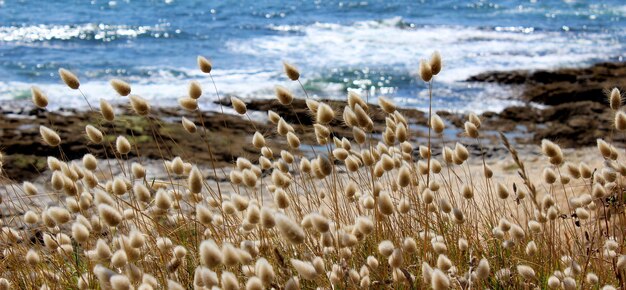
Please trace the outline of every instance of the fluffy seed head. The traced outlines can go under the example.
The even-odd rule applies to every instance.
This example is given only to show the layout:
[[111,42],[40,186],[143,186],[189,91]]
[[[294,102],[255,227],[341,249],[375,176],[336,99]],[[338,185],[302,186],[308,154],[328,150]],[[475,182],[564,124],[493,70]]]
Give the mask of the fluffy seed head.
[[203,56],[198,56],[197,59],[197,63],[200,70],[204,73],[210,73],[212,69],[212,65],[210,61],[206,58]]
[[498,183],[497,186],[497,191],[498,197],[500,197],[502,199],[506,199],[510,196],[509,191],[505,185],[501,183]]
[[98,212],[100,216],[101,219],[105,221],[105,222],[108,226],[113,227],[117,226],[122,221],[122,217],[119,211],[111,206],[107,204],[101,204],[99,205],[98,206]]
[[433,73],[431,65],[427,61],[423,60],[420,61],[419,72],[420,76],[423,81],[428,82],[432,79]]
[[585,277],[586,282],[592,285],[596,285],[597,284],[599,280],[598,276],[594,273],[590,273],[592,272],[588,273],[587,272],[586,279]]
[[65,181],[64,177],[60,171],[54,171],[51,180],[52,186],[55,190],[59,190],[63,189]]
[[597,139],[597,145],[598,149],[604,158],[610,158],[612,154],[611,146],[608,143],[601,139]]
[[410,173],[410,169],[407,167],[409,166],[402,166],[399,171],[398,173],[397,182],[399,186],[404,187],[408,186],[410,184],[411,178]]
[[139,96],[135,95],[130,95],[129,97],[132,109],[134,110],[136,114],[143,116],[147,115],[150,111],[150,106],[148,102],[143,98]]
[[290,80],[295,81],[299,79],[300,75],[300,74],[297,68],[294,66],[286,62],[283,62],[283,66],[285,73]]
[[514,240],[520,241],[524,239],[525,237],[525,233],[523,229],[519,226],[516,224],[512,224],[511,227],[510,233]]
[[212,214],[210,210],[206,207],[200,204],[196,206],[196,217],[200,223],[207,226],[211,224],[213,220]]
[[55,147],[59,145],[61,141],[61,140],[58,134],[53,130],[47,127],[42,125],[39,129],[40,129],[40,134],[43,140],[48,146]]
[[462,211],[458,208],[453,208],[452,211],[453,216],[454,220],[457,224],[461,224],[465,222],[465,217]]
[[129,235],[129,243],[131,247],[136,248],[140,248],[144,246],[145,244],[145,239],[144,235],[140,232],[136,230],[132,230]]
[[576,280],[573,279],[575,278],[569,277],[565,277],[563,280],[563,289],[568,290],[575,290],[576,288]]
[[469,152],[466,147],[461,144],[457,142],[455,146],[454,152],[456,157],[463,161],[467,160],[469,157]]
[[36,195],[38,194],[38,190],[36,186],[33,184],[29,182],[25,181],[23,184],[23,188],[25,193],[28,195]]
[[525,265],[518,265],[517,268],[518,273],[526,280],[535,280],[535,273],[534,269],[529,266]]
[[476,268],[476,274],[477,278],[483,280],[487,278],[489,276],[490,272],[490,267],[489,263],[487,259],[483,258],[484,259],[481,259],[477,267]]
[[[292,131],[292,129],[290,125],[282,118],[279,118],[277,125],[277,132],[281,135],[285,136],[288,132]],[[317,135],[317,132],[316,133]]]
[[547,284],[549,288],[554,289],[558,289],[560,286],[560,281],[557,277],[553,276],[550,276],[548,279]]
[[197,110],[198,108],[198,104],[197,100],[189,97],[183,97],[178,100],[179,105],[184,109],[191,112]]
[[231,102],[234,109],[237,113],[242,114],[240,115],[246,114],[247,110],[246,104],[238,98],[233,96],[231,96]]
[[64,208],[55,206],[48,208],[48,215],[53,219],[56,224],[60,225],[68,222],[71,220],[71,216],[68,210]]
[[184,164],[183,160],[179,157],[177,155],[171,162],[169,168],[174,174],[178,175],[182,175],[184,172]]
[[358,231],[361,233],[366,235],[371,233],[372,232],[374,228],[374,224],[370,218],[368,217],[359,217],[356,222],[356,226]]
[[247,186],[253,188],[256,186],[257,180],[257,176],[252,170],[246,169],[243,172],[243,183]]
[[35,212],[31,211],[27,211],[24,215],[24,221],[28,224],[34,224],[38,222],[39,220],[38,216]]
[[262,207],[261,210],[261,224],[264,228],[268,229],[273,228],[276,224],[275,217],[274,219],[274,214],[271,210],[266,207]]
[[93,171],[94,170],[97,168],[97,161],[95,157],[91,154],[85,154],[82,159],[84,167],[86,168]]
[[159,209],[164,210],[168,210],[172,205],[172,200],[170,196],[165,190],[161,189],[157,191],[155,198],[155,204]]
[[579,165],[579,169],[580,173],[583,178],[587,179],[591,178],[592,174],[591,168],[586,164],[582,162]]
[[192,134],[196,132],[197,130],[195,123],[183,116],[181,121],[182,121],[183,128],[189,133]]
[[300,290],[301,288],[300,289],[299,279],[296,277],[291,277],[285,284],[285,290]]
[[433,270],[431,266],[427,263],[426,262],[422,262],[422,268],[421,266],[422,274],[422,278],[425,283],[427,283],[431,282]]
[[311,219],[311,222],[313,226],[318,232],[323,233],[328,232],[330,228],[330,224],[327,218],[320,214],[314,214],[310,215]]
[[391,215],[394,211],[394,207],[393,202],[389,193],[385,191],[379,194],[378,207],[379,211],[385,215]]
[[224,201],[222,204],[222,208],[223,212],[229,215],[236,213],[236,208],[232,201]]
[[202,189],[202,185],[203,177],[200,171],[197,167],[194,166],[190,172],[188,179],[189,189],[191,193],[200,193]]
[[325,155],[319,155],[317,159],[318,161],[320,171],[326,176],[329,176],[332,172],[334,167],[329,158]]
[[265,258],[260,258],[255,264],[255,274],[261,279],[263,283],[268,284],[272,283],[274,279],[275,275],[273,268]]
[[352,128],[354,139],[358,144],[362,144],[365,143],[367,137],[365,132],[361,129],[355,126],[355,127]]
[[239,256],[237,251],[233,245],[229,243],[224,243],[222,246],[222,250],[223,264],[230,267],[237,265],[239,262]]
[[189,83],[188,92],[188,96],[193,99],[198,99],[200,98],[202,94],[202,90],[201,86],[198,82],[194,80]]
[[432,271],[431,278],[431,287],[435,290],[444,290],[449,289],[450,285],[450,283],[449,279],[446,274],[439,269],[435,269]]
[[467,199],[469,199],[473,198],[474,194],[473,193],[473,189],[468,185],[466,184],[462,186],[461,192],[463,197]]
[[42,109],[46,108],[48,104],[48,99],[46,95],[37,87],[33,86],[31,89],[32,100],[35,105],[36,106]]
[[281,119],[281,118],[278,114],[271,110],[268,110],[268,118],[273,124],[277,124]]
[[317,110],[316,119],[317,122],[325,125],[331,122],[334,118],[335,114],[332,108],[328,105],[324,103],[320,103]]
[[609,96],[609,100],[610,106],[612,110],[617,111],[620,107],[622,103],[622,97],[620,92],[618,88],[613,88],[610,93]]
[[555,172],[550,168],[545,168],[543,172],[543,176],[544,182],[546,182],[548,184],[552,184],[556,182],[557,176]]
[[100,99],[100,107],[101,113],[104,119],[110,122],[112,122],[115,118],[115,114],[113,108],[106,100],[102,99]]
[[276,217],[276,225],[283,237],[289,242],[293,244],[299,244],[304,242],[305,235],[303,229],[296,223],[292,220],[286,216],[279,213]]
[[395,110],[396,112],[396,108],[395,104],[386,98],[382,97],[378,97],[378,102],[379,106],[383,109],[383,111],[389,114],[392,114]]
[[120,249],[121,250],[116,251],[111,258],[111,266],[112,266],[116,268],[120,268],[127,264],[128,260],[128,256],[124,250]]
[[167,279],[167,289],[170,290],[184,290],[187,289],[180,284],[180,283],[170,279]]
[[246,285],[246,290],[262,290],[263,288],[263,283],[260,279],[255,276],[252,277],[247,280]]
[[397,137],[398,142],[404,142],[406,141],[408,136],[406,127],[403,123],[399,123],[397,127],[395,133],[396,139]]
[[131,145],[129,141],[123,136],[122,137],[121,135],[117,137],[116,142],[116,149],[119,153],[123,155],[128,154],[131,150]]
[[131,166],[131,171],[133,172],[133,176],[138,179],[143,178],[146,176],[146,169],[140,164],[136,162],[132,162],[134,163]]
[[76,75],[75,75],[71,72],[70,71],[63,68],[59,68],[58,72],[62,80],[66,85],[72,89],[76,90],[80,87],[80,83],[79,80]]
[[434,114],[431,118],[431,126],[434,131],[438,134],[442,133],[445,128],[445,125],[442,119],[436,114]]
[[109,81],[111,86],[120,96],[127,96],[131,93],[131,89],[130,85],[126,82],[119,79],[113,79]]
[[417,250],[417,244],[415,240],[411,237],[406,237],[403,242],[402,247],[403,251],[410,253],[415,253]]
[[452,266],[452,262],[450,260],[446,255],[442,254],[441,253],[438,257],[437,262],[437,268],[441,269],[441,270],[445,271],[449,270]]
[[530,241],[526,246],[525,251],[527,255],[532,256],[536,254],[538,250],[538,249],[535,242],[534,241]]
[[292,132],[288,132],[286,136],[287,138],[288,143],[291,148],[296,149],[300,147],[300,141],[298,137]]
[[342,117],[343,117],[343,121],[349,126],[356,126],[358,123],[357,117],[353,110],[348,106],[345,106],[344,109]]
[[383,240],[385,241],[380,242],[378,246],[378,252],[382,255],[386,257],[388,257],[392,254],[395,247],[394,246],[392,242],[388,240]]
[[469,245],[467,240],[463,238],[460,238],[458,241],[458,246],[460,250],[464,252],[468,250]]
[[464,125],[466,134],[472,138],[478,138],[479,134],[479,133],[478,129],[474,123],[467,121]]
[[442,62],[440,53],[437,51],[435,51],[431,56],[429,63],[432,71],[433,76],[434,75],[436,75],[441,71],[442,67]]
[[275,91],[276,97],[281,104],[284,105],[290,105],[292,102],[294,98],[293,94],[286,88],[282,86],[277,85],[276,87],[275,85]]
[[223,259],[222,253],[216,243],[212,240],[204,240],[200,245],[199,254],[202,265],[212,268],[216,266],[221,264]]
[[470,122],[476,126],[476,128],[480,128],[481,124],[481,121],[479,117],[474,113],[470,113],[468,118]]
[[543,139],[541,143],[542,152],[548,157],[555,157],[559,155],[562,155],[560,147],[554,143],[546,139]]
[[41,260],[39,255],[34,249],[30,249],[27,253],[25,258],[28,264],[32,266],[39,264],[40,260]]
[[615,124],[614,124],[617,130],[621,131],[625,131],[626,129],[626,113],[620,111],[616,113],[615,118]]
[[389,257],[388,260],[388,264],[393,268],[400,268],[398,267],[402,266],[403,260],[402,253],[402,249],[398,248],[395,248],[392,253]]
[[291,263],[298,273],[301,278],[308,280],[315,280],[315,279],[318,275],[318,274],[314,266],[309,262],[307,262],[295,259],[291,259]]
[[112,254],[111,250],[106,241],[102,240],[103,239],[98,239],[96,246],[95,251],[99,259],[104,260],[109,259],[112,255]]
[[372,122],[371,118],[369,116],[364,109],[360,104],[355,104],[354,109],[353,109],[356,119],[356,121],[361,128],[367,129]]
[[[277,189],[274,193],[274,201],[277,206],[282,209],[289,207],[289,201],[288,197],[286,193],[283,189]],[[279,174],[278,172],[277,175]]]

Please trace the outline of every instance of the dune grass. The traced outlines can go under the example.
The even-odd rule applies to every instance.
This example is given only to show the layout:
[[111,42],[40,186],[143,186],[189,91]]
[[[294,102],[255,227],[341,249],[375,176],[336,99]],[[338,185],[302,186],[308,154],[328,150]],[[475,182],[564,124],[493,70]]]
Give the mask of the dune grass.
[[[0,270],[0,289],[314,289],[367,289],[528,289],[532,288],[573,289],[612,289],[625,287],[626,256],[624,252],[624,159],[609,137],[598,141],[599,168],[570,163],[557,144],[545,139],[541,144],[545,166],[541,179],[531,179],[523,159],[503,134],[501,139],[516,166],[497,179],[483,156],[472,156],[464,144],[444,139],[445,123],[429,109],[428,143],[414,144],[410,125],[392,102],[380,96],[375,107],[358,94],[350,91],[345,108],[333,108],[323,101],[309,98],[295,66],[284,63],[287,79],[299,83],[302,91],[296,94],[281,85],[275,88],[280,105],[289,107],[297,94],[303,95],[316,124],[305,129],[314,133],[318,144],[301,144],[299,131],[271,110],[267,117],[276,127],[276,132],[256,132],[245,146],[256,148],[258,162],[238,157],[230,169],[200,168],[190,160],[163,152],[161,162],[168,175],[163,181],[151,178],[139,145],[119,127],[107,126],[119,117],[104,99],[98,108],[87,105],[97,121],[85,127],[85,140],[91,148],[111,148],[115,156],[85,155],[82,160],[67,161],[53,123],[40,129],[43,142],[60,149],[58,155],[47,158],[51,178],[42,184],[16,184],[2,172],[1,179],[18,194],[6,194],[1,205],[21,215],[2,217]],[[207,97],[199,83],[194,81],[178,104],[189,113],[181,121],[180,129],[192,134],[213,154],[197,100]],[[110,83],[116,93],[128,97],[128,104],[153,136],[148,142],[165,142],[146,100],[131,93],[131,86],[120,79]],[[431,101],[433,83],[442,67],[438,52],[420,65],[420,78],[428,84]],[[626,116],[621,110],[621,94],[616,88],[607,96],[615,115],[615,135],[626,129]],[[463,128],[481,149],[481,118],[471,113]],[[79,96],[84,97],[78,77],[62,68],[61,79]],[[352,139],[334,137],[331,122],[339,120],[354,131]],[[231,96],[231,107],[254,126],[243,101]],[[199,69],[209,77],[219,98],[209,59],[198,57]],[[33,103],[44,110],[49,103],[43,91],[33,87]],[[384,130],[375,132],[372,114],[386,115]],[[269,143],[279,144],[285,150],[273,153]],[[41,197],[49,197],[55,204],[41,204]],[[301,146],[314,153],[313,158],[302,153]],[[479,167],[469,165],[472,158],[478,158]],[[230,182],[212,182],[225,175]]]

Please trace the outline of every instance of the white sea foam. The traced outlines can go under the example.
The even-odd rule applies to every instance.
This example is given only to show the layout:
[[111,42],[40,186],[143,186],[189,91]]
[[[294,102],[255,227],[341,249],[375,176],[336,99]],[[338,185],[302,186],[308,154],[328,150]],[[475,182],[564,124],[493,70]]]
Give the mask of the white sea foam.
[[[514,92],[492,84],[478,84],[479,88],[466,96],[455,92],[465,85],[443,86],[436,87],[434,91],[435,98],[433,106],[434,110],[442,110],[458,112],[464,112],[471,111],[479,113],[486,111],[494,111],[498,112],[509,106],[523,104],[519,101],[505,98]],[[240,71],[216,73],[215,78],[219,91],[220,97],[235,95],[242,98],[274,98],[274,84],[279,83],[273,74],[265,72]],[[186,95],[189,79],[167,79],[167,81],[149,81],[131,82],[132,92],[146,98],[153,106],[170,107],[176,107],[178,99]],[[59,82],[55,84],[37,84],[47,95],[50,102],[48,108],[54,110],[61,108],[79,108],[86,109],[87,105],[78,91],[74,91]],[[87,97],[92,106],[97,106],[101,98],[106,100],[113,104],[127,104],[129,99],[117,95],[107,81],[94,80],[81,82],[81,89]],[[19,97],[18,102],[29,102],[31,84],[22,82],[0,82],[0,101],[12,101]],[[197,78],[203,88],[203,94],[200,105],[203,110],[216,111],[220,108],[214,103],[218,99],[211,81],[207,78]],[[426,90],[421,90],[416,97],[388,96],[401,107],[408,107],[424,110],[428,109],[428,96]],[[346,93],[342,90],[329,86],[328,90],[333,92],[327,97],[338,99],[345,99]],[[282,82],[298,96],[304,97],[300,87],[293,83]],[[368,96],[369,102],[376,103],[377,95]]]
[[168,33],[167,24],[148,26],[110,25],[102,23],[88,23],[79,25],[48,25],[42,24],[38,25],[18,26],[0,26],[0,42],[14,42],[25,43],[42,41],[59,40],[86,39],[102,41],[110,41],[121,38],[135,38],[142,35],[150,35],[156,37],[168,37],[172,34],[180,33],[179,29]]
[[[616,35],[540,31],[531,27],[502,27],[485,28],[442,26],[417,27],[396,17],[380,21],[363,21],[345,25],[330,23],[288,26],[271,26],[280,34],[228,41],[225,46],[235,54],[243,54],[259,59],[257,66],[227,70],[216,67],[213,74],[221,95],[236,95],[243,98],[272,98],[274,84],[288,85],[298,95],[302,94],[299,86],[286,80],[282,74],[280,60],[290,60],[302,68],[307,80],[320,81],[314,85],[330,97],[345,98],[344,86],[338,83],[323,81],[325,73],[332,69],[374,68],[416,78],[416,72],[420,59],[427,58],[434,49],[440,50],[444,60],[444,69],[437,78],[435,108],[439,109],[482,112],[488,110],[499,111],[507,106],[521,103],[504,97],[512,94],[501,87],[483,84],[464,95],[459,91],[467,91],[467,84],[459,82],[472,75],[493,70],[526,69],[542,69],[566,66],[579,66],[623,53],[624,46],[615,39]],[[160,106],[176,106],[176,99],[185,95],[188,81],[198,79],[204,87],[206,109],[216,108],[209,102],[216,99],[212,81],[195,68],[149,67],[134,67],[140,72],[126,78],[131,84],[134,92]],[[63,39],[80,38],[83,34],[122,37],[134,37],[147,33],[161,33],[161,27],[151,27],[47,26],[12,27],[0,27],[0,41],[30,42],[45,39]],[[115,102],[126,102],[109,87],[107,73],[87,73],[81,87],[93,104],[101,97]],[[70,90],[59,82],[52,84],[38,84],[50,97],[51,107],[86,107],[79,94]],[[4,82],[0,81],[0,100],[9,100],[30,95],[29,90],[31,84],[16,81]],[[393,98],[402,106],[425,108],[426,92],[421,89],[416,97],[396,96],[393,91],[387,96]]]
[[[154,74],[148,78],[142,78],[130,77],[130,82],[133,94],[137,94],[149,100],[155,106],[177,106],[177,100],[187,94],[187,88],[190,80],[194,79],[199,81],[203,88],[202,106],[207,109],[216,109],[212,102],[218,100],[213,84],[210,79],[195,69],[178,69],[185,72],[183,77],[176,76],[171,73],[171,69],[155,69]],[[215,69],[213,75],[221,97],[229,95],[236,95],[243,98],[270,98],[274,96],[273,86],[276,82],[271,80],[281,73],[255,70],[223,70]],[[48,83],[37,84],[47,95],[50,101],[49,109],[55,109],[65,107],[86,108],[86,104],[79,92],[73,91],[59,81],[58,83],[46,84]],[[104,98],[112,103],[123,104],[127,102],[126,98],[118,96],[104,77],[99,80],[81,80],[81,89],[85,94],[92,105],[98,105],[99,99]],[[0,81],[0,101],[30,98],[30,89],[33,84],[16,81],[4,82]]]
[[307,66],[314,69],[342,66],[386,66],[403,67],[407,70],[415,70],[418,66],[419,60],[427,58],[434,49],[440,50],[446,64],[439,79],[446,82],[461,81],[474,74],[490,70],[555,68],[556,67],[578,65],[619,55],[623,50],[623,45],[616,40],[614,35],[604,34],[576,34],[572,32],[554,32],[538,31],[531,27],[502,27],[486,28],[443,26],[416,27],[406,24],[398,17],[380,21],[364,21],[346,25],[319,23],[306,26],[273,26],[269,29],[289,32],[281,35],[263,36],[251,39],[233,40],[227,43],[228,48],[236,52],[266,58],[286,59],[303,62]]

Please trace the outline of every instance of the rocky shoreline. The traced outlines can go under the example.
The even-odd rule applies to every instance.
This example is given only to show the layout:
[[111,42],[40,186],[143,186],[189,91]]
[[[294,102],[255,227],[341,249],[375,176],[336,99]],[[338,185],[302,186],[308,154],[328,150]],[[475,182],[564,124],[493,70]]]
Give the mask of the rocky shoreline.
[[[230,163],[238,156],[250,157],[253,161],[259,152],[250,145],[252,135],[257,130],[267,136],[273,149],[277,153],[286,146],[284,138],[275,138],[275,126],[262,117],[251,120],[233,115],[224,115],[214,112],[191,113],[177,108],[153,108],[150,118],[139,117],[124,107],[117,108],[119,117],[112,123],[104,123],[97,112],[82,111],[71,109],[48,112],[30,106],[17,109],[0,109],[0,151],[4,153],[3,169],[10,178],[17,180],[31,179],[46,168],[46,155],[75,159],[81,158],[87,152],[103,158],[116,156],[112,146],[89,145],[84,132],[85,125],[100,123],[110,145],[118,135],[126,135],[137,147],[129,157],[149,159],[170,159],[176,156],[201,164],[223,166]],[[614,87],[626,88],[626,63],[601,63],[588,68],[550,71],[533,71],[488,72],[469,78],[467,82],[493,82],[505,85],[522,86],[522,99],[532,103],[544,104],[544,109],[529,105],[505,108],[501,113],[488,112],[482,113],[483,125],[481,129],[488,155],[504,153],[499,143],[498,132],[503,132],[518,144],[538,144],[543,137],[554,140],[564,147],[576,147],[594,145],[597,138],[607,138],[612,135],[613,114],[607,105],[605,92]],[[303,144],[314,145],[315,141],[312,128],[313,120],[303,100],[295,100],[290,107],[282,106],[275,100],[250,100],[246,102],[249,111],[265,114],[270,109],[276,112],[293,125]],[[400,109],[410,123],[414,142],[421,144],[425,139],[427,115],[423,112],[411,109]],[[467,115],[445,112],[436,112],[448,123],[449,131],[444,137],[447,141],[463,138],[463,124],[467,119]],[[39,135],[39,124],[53,127],[61,134],[63,157],[58,149],[44,145]],[[195,122],[199,128],[203,121],[208,133],[205,137],[199,133],[192,135],[183,130],[180,121],[183,116]],[[339,138],[352,136],[351,130],[338,118],[331,123],[334,135]],[[374,105],[371,110],[376,132],[380,132],[384,125],[384,113]],[[347,102],[332,100],[326,102],[340,114]],[[613,139],[623,141],[624,136],[615,135]],[[223,105],[230,106],[229,101],[222,101]],[[476,155],[481,151],[474,148]]]
[[606,62],[596,64],[590,67],[582,68],[567,68],[555,70],[541,70],[533,71],[523,70],[486,72],[468,78],[467,82],[486,82],[502,84],[523,86],[523,93],[521,97],[524,101],[548,105],[559,105],[567,103],[589,101],[606,104],[606,90],[615,87],[626,88],[626,62],[620,62],[614,63]]
[[533,128],[534,136],[532,140],[536,143],[545,138],[556,141],[563,147],[574,147],[594,145],[597,138],[611,138],[617,141],[624,141],[624,134],[613,134],[614,113],[609,108],[607,94],[613,88],[626,89],[626,61],[616,63],[599,63],[590,67],[582,68],[569,68],[554,70],[491,72],[480,74],[469,78],[467,82],[490,82],[504,85],[521,86],[522,95],[518,97],[529,103],[545,105],[543,109],[534,108],[530,106],[518,107],[510,107],[497,115],[501,118],[524,124]]

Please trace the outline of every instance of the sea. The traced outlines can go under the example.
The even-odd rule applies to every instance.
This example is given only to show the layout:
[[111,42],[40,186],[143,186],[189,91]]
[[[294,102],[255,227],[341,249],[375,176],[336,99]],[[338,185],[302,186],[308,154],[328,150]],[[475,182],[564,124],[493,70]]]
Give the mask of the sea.
[[[386,0],[348,1],[301,0],[285,1],[255,0],[226,1],[192,0],[123,0],[101,1],[56,0],[52,1],[0,0],[0,107],[29,103],[31,86],[39,86],[50,98],[50,109],[87,107],[80,93],[65,87],[58,77],[58,68],[67,68],[79,76],[83,93],[94,103],[102,98],[114,103],[124,104],[128,99],[116,95],[108,83],[110,79],[118,78],[131,83],[133,93],[148,99],[153,106],[176,106],[179,98],[186,95],[188,83],[195,79],[203,85],[202,110],[215,110],[214,101],[220,96],[237,96],[243,99],[273,97],[275,85],[287,86],[297,97],[305,97],[299,83],[290,81],[283,73],[282,62],[286,61],[298,67],[304,87],[312,98],[345,100],[348,90],[354,90],[373,103],[380,95],[392,99],[400,106],[421,109],[428,108],[428,86],[418,78],[419,60],[428,59],[436,49],[442,55],[443,69],[433,82],[433,109],[460,112],[500,111],[508,106],[521,104],[518,90],[504,86],[466,82],[470,76],[488,71],[553,69],[565,67],[581,67],[604,61],[621,62],[626,55],[626,1],[566,0],[457,1],[441,0],[403,1]],[[209,58],[213,64],[214,86],[209,76],[200,72],[195,62],[198,54]]]

